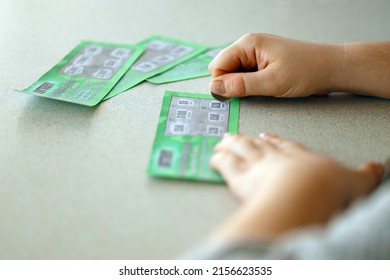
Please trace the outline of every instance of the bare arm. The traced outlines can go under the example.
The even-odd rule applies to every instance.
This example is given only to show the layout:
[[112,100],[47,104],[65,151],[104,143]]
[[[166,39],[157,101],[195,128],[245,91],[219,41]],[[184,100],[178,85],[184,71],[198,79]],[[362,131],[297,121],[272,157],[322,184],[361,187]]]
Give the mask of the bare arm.
[[340,45],[343,55],[338,69],[334,73],[331,89],[341,91],[352,92],[385,98],[390,98],[390,42],[369,42],[365,43],[352,43]]
[[321,44],[291,39],[265,34],[247,34],[223,51],[210,63],[209,68],[213,78],[210,85],[210,92],[226,97],[257,95],[280,97],[303,97],[311,95],[322,95],[334,91],[343,91],[386,98],[390,98],[390,42],[376,42],[341,44]]

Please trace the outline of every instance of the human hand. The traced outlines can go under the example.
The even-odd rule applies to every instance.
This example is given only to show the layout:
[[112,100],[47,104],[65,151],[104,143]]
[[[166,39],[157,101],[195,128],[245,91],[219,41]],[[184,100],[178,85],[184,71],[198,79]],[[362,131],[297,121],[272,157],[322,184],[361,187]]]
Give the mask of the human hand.
[[273,238],[296,228],[313,224],[322,224],[326,222],[336,213],[342,210],[353,201],[366,195],[379,184],[384,171],[382,163],[368,162],[355,169],[351,169],[332,159],[315,153],[305,148],[301,145],[272,135],[266,134],[259,138],[253,138],[241,135],[226,135],[216,147],[215,152],[210,162],[212,166],[221,173],[229,187],[243,202],[241,209],[222,227],[217,234],[219,240],[245,238],[243,239]]
[[331,91],[333,70],[337,69],[342,60],[343,51],[341,45],[329,45],[313,43],[285,38],[267,34],[247,34],[221,52],[217,56],[209,65],[209,70],[213,78],[210,84],[210,91],[215,95],[226,98],[254,95],[281,97],[303,97],[311,95],[324,95]]

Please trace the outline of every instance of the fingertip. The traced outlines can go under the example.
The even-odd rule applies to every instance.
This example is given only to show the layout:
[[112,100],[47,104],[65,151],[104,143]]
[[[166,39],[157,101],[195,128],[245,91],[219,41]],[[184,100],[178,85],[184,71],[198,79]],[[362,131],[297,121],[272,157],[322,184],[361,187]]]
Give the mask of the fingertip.
[[214,168],[214,169],[216,168],[216,164],[217,164],[221,157],[221,153],[217,152],[216,152],[210,157],[209,162],[210,166]]
[[221,149],[221,141],[219,142],[215,145],[213,149],[214,153],[216,153],[220,151]]
[[232,180],[242,168],[243,167],[243,163],[241,159],[232,153],[231,153],[227,151],[223,151],[221,152],[217,152],[213,154],[210,158],[209,163],[211,167],[220,173],[225,180]]
[[358,169],[362,175],[362,179],[366,181],[367,185],[371,188],[374,188],[378,186],[383,178],[385,169],[383,164],[379,162],[368,162],[359,166]]
[[230,140],[229,138],[230,138],[235,134],[228,133],[224,133],[223,137],[222,137],[221,141],[218,142],[214,147],[214,152],[218,152],[229,146],[229,144],[228,144]]
[[351,173],[351,187],[348,192],[348,201],[352,201],[360,198],[365,196],[377,187],[378,187],[383,177],[384,171],[384,164],[377,162],[367,162],[362,164]]
[[265,139],[276,138],[281,138],[278,136],[273,134],[262,132],[260,133],[259,134],[259,138]]
[[221,162],[223,162],[223,156],[224,158],[223,152],[217,151],[215,151],[212,155],[209,160],[209,165],[214,169],[218,171],[219,171],[221,166]]
[[374,172],[376,178],[376,182],[375,186],[378,186],[382,180],[384,175],[385,169],[383,164],[379,162],[371,162],[370,166]]

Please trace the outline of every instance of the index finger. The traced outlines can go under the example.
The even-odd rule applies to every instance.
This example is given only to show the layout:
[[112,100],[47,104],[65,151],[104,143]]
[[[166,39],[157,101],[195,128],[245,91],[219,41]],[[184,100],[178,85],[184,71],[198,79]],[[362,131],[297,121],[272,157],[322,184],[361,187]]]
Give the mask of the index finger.
[[256,48],[251,40],[247,40],[250,35],[245,35],[228,47],[223,50],[213,59],[208,68],[213,78],[229,73],[239,72],[244,71],[244,72],[249,71],[257,70],[257,52]]

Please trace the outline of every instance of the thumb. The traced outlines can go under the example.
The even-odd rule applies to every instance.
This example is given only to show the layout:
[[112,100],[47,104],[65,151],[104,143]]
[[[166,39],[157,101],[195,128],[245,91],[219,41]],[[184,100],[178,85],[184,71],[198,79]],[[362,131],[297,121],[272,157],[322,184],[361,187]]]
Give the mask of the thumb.
[[211,93],[227,98],[234,97],[241,97],[253,95],[271,96],[275,96],[275,91],[270,78],[273,75],[268,75],[272,69],[266,68],[262,70],[254,72],[238,73],[231,73],[222,75],[215,78],[211,81],[209,86]]
[[351,199],[353,200],[362,196],[363,196],[378,186],[382,179],[384,174],[384,164],[377,162],[368,162],[359,166],[356,171],[357,175],[355,178],[353,189],[351,193]]

